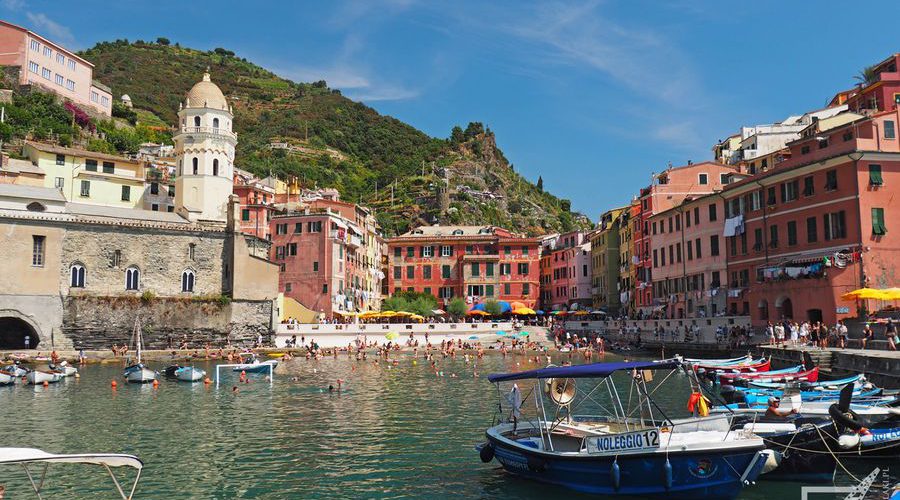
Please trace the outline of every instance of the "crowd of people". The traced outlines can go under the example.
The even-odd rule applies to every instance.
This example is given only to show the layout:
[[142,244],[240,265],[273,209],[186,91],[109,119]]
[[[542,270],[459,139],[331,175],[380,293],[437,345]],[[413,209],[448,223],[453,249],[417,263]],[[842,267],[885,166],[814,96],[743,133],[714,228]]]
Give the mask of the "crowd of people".
[[[850,347],[851,341],[848,328],[842,320],[830,326],[820,321],[811,322],[807,321],[799,322],[788,320],[783,320],[775,323],[768,322],[765,332],[770,345],[781,346],[789,345],[796,346],[812,346],[820,348],[837,347],[844,349]],[[889,350],[895,351],[900,340],[898,337],[896,324],[890,319],[884,324],[881,336],[886,342]],[[861,338],[852,340],[862,349],[866,349],[872,341],[877,340],[875,330],[870,322],[866,322],[863,327]]]

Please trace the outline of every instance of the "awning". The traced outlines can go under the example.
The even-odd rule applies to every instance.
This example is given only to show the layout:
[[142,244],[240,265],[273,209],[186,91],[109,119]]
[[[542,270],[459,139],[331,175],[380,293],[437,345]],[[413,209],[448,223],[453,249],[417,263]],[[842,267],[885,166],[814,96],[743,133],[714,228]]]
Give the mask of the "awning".
[[495,382],[528,379],[566,378],[605,378],[615,372],[624,370],[669,369],[680,367],[682,361],[675,359],[656,361],[640,361],[609,363],[596,363],[581,365],[545,368],[514,373],[498,374],[488,374],[488,381]]

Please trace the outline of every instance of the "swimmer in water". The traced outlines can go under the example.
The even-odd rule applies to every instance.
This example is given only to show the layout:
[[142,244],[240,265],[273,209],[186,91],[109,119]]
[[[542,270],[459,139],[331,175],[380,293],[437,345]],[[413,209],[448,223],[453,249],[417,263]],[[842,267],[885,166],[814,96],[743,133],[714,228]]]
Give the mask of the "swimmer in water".
[[333,393],[334,391],[335,390],[333,385],[329,385],[328,390],[329,393]]
[[237,386],[233,386],[232,388],[232,392],[234,393],[238,393],[239,392],[239,388]]

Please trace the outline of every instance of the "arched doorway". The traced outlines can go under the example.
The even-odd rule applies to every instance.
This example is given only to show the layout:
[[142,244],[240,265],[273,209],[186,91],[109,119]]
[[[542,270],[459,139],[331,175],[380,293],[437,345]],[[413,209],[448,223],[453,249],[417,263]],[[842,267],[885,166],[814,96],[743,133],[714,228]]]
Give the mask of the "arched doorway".
[[793,319],[793,310],[791,298],[784,296],[777,298],[775,306],[780,314],[780,317],[775,319]]
[[38,334],[27,322],[19,318],[13,317],[0,317],[0,349],[36,349],[40,341]]

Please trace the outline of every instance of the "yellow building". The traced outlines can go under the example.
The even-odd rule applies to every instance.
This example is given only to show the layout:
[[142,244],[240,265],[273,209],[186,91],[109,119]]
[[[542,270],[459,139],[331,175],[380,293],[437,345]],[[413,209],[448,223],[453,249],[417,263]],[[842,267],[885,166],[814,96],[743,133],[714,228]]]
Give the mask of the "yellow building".
[[631,315],[634,311],[634,296],[633,291],[636,281],[636,266],[633,259],[634,245],[633,237],[634,229],[634,220],[640,220],[631,216],[640,213],[640,204],[639,200],[633,200],[632,204],[621,213],[618,223],[619,237],[619,265],[618,290],[620,307],[621,311]]
[[142,208],[145,189],[144,166],[142,162],[119,156],[42,143],[26,141],[22,154],[45,173],[43,187],[58,188],[68,202],[131,208]]
[[619,307],[618,281],[619,277],[619,222],[621,215],[627,211],[628,207],[620,207],[605,212],[601,217],[598,230],[591,236],[592,282],[592,302],[594,307],[605,309],[611,314],[617,314]]

